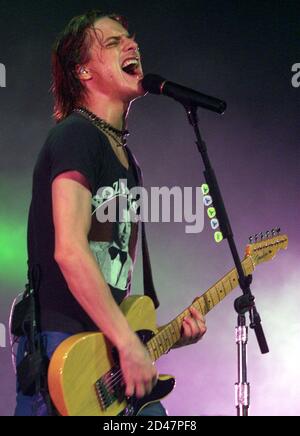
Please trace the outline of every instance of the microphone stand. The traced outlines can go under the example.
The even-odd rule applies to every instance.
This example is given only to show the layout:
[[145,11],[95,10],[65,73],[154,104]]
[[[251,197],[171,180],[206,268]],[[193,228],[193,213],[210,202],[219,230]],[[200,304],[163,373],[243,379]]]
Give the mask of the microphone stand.
[[238,325],[236,328],[236,341],[238,349],[238,383],[235,384],[237,416],[248,416],[250,401],[250,393],[249,384],[247,381],[247,360],[246,347],[248,339],[248,328],[246,324],[245,312],[249,312],[250,322],[250,328],[254,329],[260,350],[262,354],[268,353],[269,351],[259,315],[254,302],[255,298],[251,292],[250,285],[252,280],[252,276],[245,276],[234,239],[232,230],[215,173],[211,165],[209,158],[206,144],[202,138],[199,127],[197,113],[197,107],[192,104],[188,106],[184,105],[187,113],[188,119],[194,130],[196,137],[196,143],[198,150],[201,155],[205,167],[204,174],[205,180],[209,187],[211,195],[224,239],[227,239],[229,246],[238,274],[239,280],[239,284],[243,294],[235,300],[234,307],[238,315]]

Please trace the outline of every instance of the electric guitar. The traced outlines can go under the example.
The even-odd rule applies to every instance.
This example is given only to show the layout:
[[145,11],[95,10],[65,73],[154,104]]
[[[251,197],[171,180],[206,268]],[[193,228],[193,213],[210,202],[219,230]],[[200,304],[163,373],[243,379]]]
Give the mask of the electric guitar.
[[[50,395],[59,413],[64,416],[112,416],[121,415],[126,416],[135,415],[148,404],[160,400],[168,395],[173,389],[175,385],[175,377],[168,375],[160,375],[158,381],[151,394],[139,399],[133,397],[129,399],[125,397],[124,385],[116,351],[102,333],[81,333],[69,337],[58,346],[51,359],[48,372],[48,380]],[[129,323],[130,327],[136,332],[146,347],[153,361],[157,359],[173,347],[181,336],[181,329],[183,318],[189,314],[188,308],[168,324],[158,330],[156,323],[156,314],[151,298],[144,296],[132,296],[125,299],[120,306]],[[245,258],[242,262],[243,269],[246,276],[251,275],[258,264],[272,259],[280,249],[287,249],[288,239],[286,235],[280,235],[246,246]],[[235,267],[193,302],[193,306],[205,315],[234,289],[238,286],[238,275]]]

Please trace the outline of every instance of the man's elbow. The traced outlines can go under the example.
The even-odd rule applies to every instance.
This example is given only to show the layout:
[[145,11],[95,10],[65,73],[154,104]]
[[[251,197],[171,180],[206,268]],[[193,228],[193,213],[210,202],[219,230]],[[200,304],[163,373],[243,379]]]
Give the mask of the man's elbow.
[[69,266],[71,264],[76,266],[77,260],[81,259],[88,246],[87,243],[85,246],[77,244],[74,244],[70,245],[66,244],[64,245],[59,247],[55,247],[54,256],[54,258],[56,262],[61,268],[65,268]]
[[54,254],[54,258],[56,262],[59,266],[62,266],[72,258],[74,254],[73,254],[72,250],[64,248],[56,248]]

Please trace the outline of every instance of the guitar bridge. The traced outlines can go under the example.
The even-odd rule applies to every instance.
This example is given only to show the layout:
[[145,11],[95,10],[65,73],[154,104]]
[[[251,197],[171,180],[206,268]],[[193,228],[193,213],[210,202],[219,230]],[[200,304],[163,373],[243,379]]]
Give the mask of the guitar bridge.
[[95,384],[96,393],[101,407],[104,411],[111,405],[116,401],[121,402],[124,398],[124,387],[120,368],[114,368],[114,371],[111,370],[99,379]]

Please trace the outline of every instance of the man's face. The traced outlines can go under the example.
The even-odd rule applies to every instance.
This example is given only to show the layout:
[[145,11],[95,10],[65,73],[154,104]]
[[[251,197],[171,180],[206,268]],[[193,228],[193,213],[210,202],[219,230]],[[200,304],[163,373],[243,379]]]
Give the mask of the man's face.
[[90,60],[86,65],[91,73],[93,82],[92,86],[110,98],[116,100],[121,100],[125,102],[129,102],[134,99],[145,94],[140,82],[143,77],[140,55],[138,51],[138,45],[129,35],[127,30],[118,22],[106,17],[98,20],[95,24],[96,38],[94,32],[91,31],[93,42],[90,51]]

